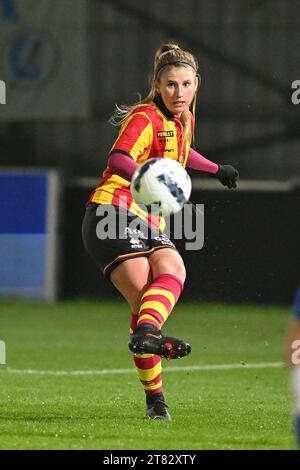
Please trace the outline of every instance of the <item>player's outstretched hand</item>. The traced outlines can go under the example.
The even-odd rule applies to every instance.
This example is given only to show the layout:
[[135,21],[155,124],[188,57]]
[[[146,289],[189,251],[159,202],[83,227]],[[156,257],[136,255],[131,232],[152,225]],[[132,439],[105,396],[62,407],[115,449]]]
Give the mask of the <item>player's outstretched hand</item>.
[[231,189],[232,188],[237,188],[237,182],[239,177],[239,173],[233,166],[229,165],[219,165],[219,169],[215,175],[224,186],[226,186]]

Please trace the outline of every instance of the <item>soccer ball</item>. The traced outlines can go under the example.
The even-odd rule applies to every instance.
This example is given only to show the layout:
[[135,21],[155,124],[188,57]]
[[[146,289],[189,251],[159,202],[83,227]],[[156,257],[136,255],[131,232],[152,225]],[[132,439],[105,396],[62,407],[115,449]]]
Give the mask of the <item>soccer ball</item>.
[[185,169],[176,161],[169,158],[153,158],[144,162],[135,172],[132,178],[131,185],[131,191],[136,203],[145,207],[147,211],[153,214],[158,214],[165,216],[174,214],[181,210],[183,206],[189,199],[191,192],[191,180]]

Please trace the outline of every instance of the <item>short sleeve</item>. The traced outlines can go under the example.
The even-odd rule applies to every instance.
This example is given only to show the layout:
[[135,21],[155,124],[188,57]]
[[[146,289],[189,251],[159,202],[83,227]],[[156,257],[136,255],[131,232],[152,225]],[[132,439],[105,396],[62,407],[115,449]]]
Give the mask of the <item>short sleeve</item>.
[[127,120],[123,126],[118,137],[110,152],[119,150],[128,154],[136,161],[138,157],[144,153],[152,144],[153,140],[153,130],[151,121],[149,117],[144,113],[133,113]]

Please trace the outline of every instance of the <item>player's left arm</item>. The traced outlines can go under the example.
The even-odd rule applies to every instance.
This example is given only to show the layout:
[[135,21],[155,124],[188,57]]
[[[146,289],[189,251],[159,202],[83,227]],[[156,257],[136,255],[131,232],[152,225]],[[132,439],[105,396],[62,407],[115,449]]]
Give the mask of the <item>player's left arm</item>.
[[221,183],[229,188],[236,188],[239,176],[239,172],[231,165],[225,165],[217,164],[209,160],[200,154],[195,150],[191,148],[189,151],[186,167],[192,169],[208,173],[212,176],[218,178]]

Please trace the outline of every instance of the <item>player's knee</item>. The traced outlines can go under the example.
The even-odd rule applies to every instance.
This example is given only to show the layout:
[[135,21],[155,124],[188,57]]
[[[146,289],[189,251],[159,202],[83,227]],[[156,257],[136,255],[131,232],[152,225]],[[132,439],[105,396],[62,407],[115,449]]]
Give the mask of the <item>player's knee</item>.
[[178,255],[178,257],[168,256],[161,257],[157,256],[151,260],[151,267],[154,279],[160,275],[165,274],[172,274],[180,279],[183,284],[186,278],[186,272],[184,264],[182,260]]
[[183,262],[182,261],[180,262],[176,261],[176,262],[171,263],[166,266],[165,273],[172,274],[176,276],[180,279],[182,283],[184,283],[186,278],[186,270]]
[[170,274],[172,274],[176,276],[180,279],[182,283],[184,283],[186,279],[186,271],[184,266],[182,262],[182,265],[175,267],[175,269],[172,269],[173,267],[167,272]]

